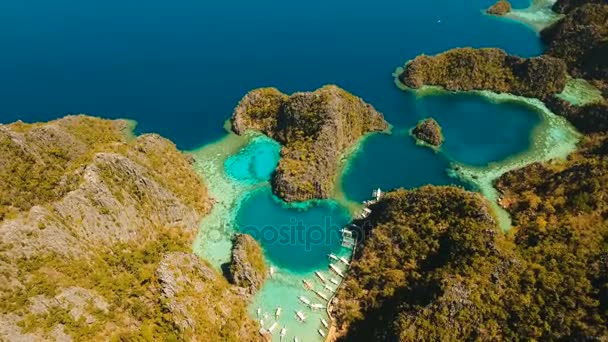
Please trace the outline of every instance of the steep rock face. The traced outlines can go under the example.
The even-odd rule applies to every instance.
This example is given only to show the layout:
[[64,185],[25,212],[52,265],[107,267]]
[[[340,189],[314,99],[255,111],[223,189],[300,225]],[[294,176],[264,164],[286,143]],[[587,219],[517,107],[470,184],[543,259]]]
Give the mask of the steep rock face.
[[527,59],[509,55],[502,50],[495,48],[474,49],[470,48],[457,48],[432,56],[421,55],[406,64],[403,71],[399,76],[399,80],[405,85],[412,88],[419,88],[425,85],[440,86],[450,91],[487,90],[543,99],[563,91],[566,81],[566,67],[563,61],[549,56],[541,56]]
[[500,0],[486,10],[486,13],[493,15],[497,15],[499,16],[504,15],[510,12],[511,10],[511,4],[506,0]]
[[281,159],[272,180],[273,190],[277,195],[287,201],[299,201],[329,197],[333,190],[339,158],[346,149],[351,146],[364,134],[387,129],[388,125],[381,114],[361,99],[335,86],[326,86],[313,92],[296,93],[288,97],[279,93],[275,88],[254,90],[243,98],[235,110],[232,119],[233,130],[239,135],[248,129],[259,130],[278,141],[282,144]]
[[259,131],[269,136],[274,138],[274,134],[277,130],[278,126],[278,115],[283,105],[289,98],[286,94],[281,93],[277,88],[260,88],[249,92],[239,103],[234,112],[231,120],[233,131],[239,135],[248,130],[254,130]]
[[229,279],[234,285],[245,288],[248,294],[253,295],[260,289],[263,283],[266,278],[267,272],[262,249],[254,238],[246,234],[237,234],[234,239],[229,270]]
[[[179,315],[161,316],[165,305],[161,297],[163,285],[154,275],[166,253],[184,252],[192,263],[202,263],[196,256],[187,253],[201,217],[209,211],[211,203],[201,179],[193,172],[188,159],[168,140],[149,134],[135,138],[126,130],[130,127],[126,121],[112,121],[83,116],[69,116],[46,124],[26,124],[18,122],[0,127],[0,339],[13,341],[24,340],[95,340],[108,338],[145,339],[151,335],[161,338],[199,338],[207,333],[236,332],[221,321],[197,321],[195,330],[178,323]],[[228,294],[234,290],[220,276],[205,265],[206,272],[184,272],[178,283],[183,289],[203,281],[209,286],[201,288],[200,298],[192,295],[190,302],[204,306],[210,301],[218,304],[208,311],[221,315],[228,309],[244,313],[245,302],[232,295],[214,298],[217,287]],[[255,324],[242,315],[235,315],[236,320],[252,339],[256,337]],[[196,314],[201,309],[188,306],[179,313],[198,320]]]
[[[465,276],[466,271],[450,273],[451,265],[465,264],[471,265],[481,260],[489,263],[477,266],[490,269],[501,257],[494,240],[500,235],[488,204],[480,195],[457,188],[427,186],[410,191],[402,189],[386,193],[382,200],[371,207],[372,213],[363,226],[365,235],[344,284],[338,292],[334,308],[339,327],[344,331],[343,339],[359,341],[428,340],[456,340],[456,336],[434,335],[430,328],[427,336],[422,330],[416,335],[406,337],[409,323],[414,322],[420,311],[426,308],[431,312],[449,310],[456,317],[459,313],[476,320],[482,310],[481,303],[473,303],[471,289],[477,280]],[[468,328],[461,329],[457,321],[444,320],[435,323],[447,332],[463,334]]]
[[[187,338],[192,339],[212,341],[260,341],[254,322],[249,319],[244,306],[235,304],[243,301],[238,292],[231,288],[227,282],[198,257],[190,253],[166,253],[156,272],[161,286],[161,296],[170,314],[170,320]],[[216,329],[209,329],[209,327],[216,327]]]
[[573,9],[561,20],[541,32],[541,38],[547,44],[546,54],[565,60],[569,71],[573,76],[594,80],[603,80],[601,87],[605,90],[608,86],[605,82],[608,77],[608,33],[608,4],[604,2],[603,4],[587,4]]
[[595,4],[606,4],[606,0],[558,0],[553,4],[552,9],[553,11],[559,13],[566,14],[579,7],[584,5],[588,3]]
[[412,135],[417,139],[436,147],[441,145],[444,139],[441,128],[437,122],[432,118],[428,118],[418,123],[416,127],[412,131]]

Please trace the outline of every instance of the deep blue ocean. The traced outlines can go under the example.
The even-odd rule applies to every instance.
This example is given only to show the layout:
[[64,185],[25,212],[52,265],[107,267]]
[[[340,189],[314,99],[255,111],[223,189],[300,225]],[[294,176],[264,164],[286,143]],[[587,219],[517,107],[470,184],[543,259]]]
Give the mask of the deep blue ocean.
[[[246,1],[242,0],[208,1],[201,0],[147,1],[8,0],[0,2],[0,122],[49,120],[70,113],[82,113],[113,118],[126,117],[139,121],[138,132],[156,132],[174,141],[181,149],[191,149],[217,139],[224,134],[222,126],[241,97],[250,89],[263,86],[275,86],[285,92],[312,90],[329,83],[334,83],[362,97],[384,113],[393,125],[412,125],[417,117],[414,99],[395,88],[390,74],[404,62],[422,53],[433,54],[449,48],[464,46],[482,47],[495,46],[522,56],[538,55],[543,47],[534,32],[522,25],[486,16],[480,12],[494,0],[460,1],[437,0],[425,1],[388,0],[382,1],[340,0],[314,0],[299,2],[274,0]],[[514,6],[526,7],[527,0],[516,0]]]

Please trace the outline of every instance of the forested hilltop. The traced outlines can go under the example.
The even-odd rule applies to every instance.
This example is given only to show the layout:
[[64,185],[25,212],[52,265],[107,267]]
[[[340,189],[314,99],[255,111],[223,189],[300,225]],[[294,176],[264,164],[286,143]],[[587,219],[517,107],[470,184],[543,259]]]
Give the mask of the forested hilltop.
[[177,150],[174,144],[156,135],[133,137],[127,122],[105,120],[84,116],[71,116],[48,123],[0,125],[0,340],[13,341],[48,340],[68,341],[95,340],[203,340],[252,341],[258,339],[257,324],[248,318],[246,310],[246,293],[244,289],[231,286],[219,273],[191,252],[191,244],[201,217],[209,211],[211,202],[204,185],[192,169],[188,158]]
[[287,201],[300,201],[329,198],[333,194],[340,160],[345,152],[364,135],[371,132],[387,130],[389,126],[382,114],[361,99],[334,85],[328,85],[311,92],[298,92],[289,96],[280,92],[275,88],[263,88],[250,91],[238,104],[231,119],[233,132],[241,134],[248,130],[255,130],[263,133],[281,143],[281,158],[271,180],[273,191],[277,196]]
[[[505,174],[494,184],[501,193],[500,204],[512,215],[514,228],[504,235],[489,214],[489,206],[479,196],[458,188],[429,186],[414,190],[397,190],[386,194],[385,198],[373,206],[366,237],[357,252],[345,285],[339,292],[334,310],[339,326],[339,340],[367,341],[556,340],[607,340],[608,336],[608,115],[606,100],[580,106],[569,104],[555,96],[560,90],[563,79],[561,71],[556,79],[547,76],[539,69],[514,68],[507,78],[497,76],[509,58],[494,50],[464,49],[412,61],[400,77],[410,87],[423,79],[451,89],[486,89],[500,91],[513,87],[545,101],[548,106],[571,121],[584,135],[577,151],[565,160],[534,164]],[[564,18],[541,34],[548,44],[549,60],[565,65],[564,72],[577,77],[583,77],[606,93],[608,6],[604,1],[557,1],[553,9],[566,14]],[[541,88],[522,84],[529,75]],[[463,54],[469,63],[457,63],[452,57]]]

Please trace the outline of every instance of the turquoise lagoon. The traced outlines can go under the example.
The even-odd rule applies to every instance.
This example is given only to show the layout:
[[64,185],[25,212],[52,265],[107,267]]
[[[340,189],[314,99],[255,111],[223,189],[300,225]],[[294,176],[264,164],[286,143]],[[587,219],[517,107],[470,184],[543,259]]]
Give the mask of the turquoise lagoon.
[[[228,261],[233,233],[249,232],[261,241],[269,264],[277,270],[250,305],[251,315],[268,326],[274,322],[274,311],[279,305],[284,309],[274,339],[283,324],[288,328],[287,341],[298,335],[303,342],[320,339],[316,331],[325,313],[308,311],[297,299],[301,294],[318,303],[321,299],[303,289],[301,279],[308,279],[321,289],[312,272],[320,270],[329,276],[327,252],[349,256],[336,240],[309,244],[294,239],[283,245],[263,236],[284,231],[282,227],[301,222],[305,228],[330,236],[350,219],[353,204],[369,198],[372,188],[416,187],[427,184],[456,184],[478,190],[494,200],[490,181],[506,170],[540,159],[561,156],[572,148],[571,143],[561,150],[550,150],[556,141],[573,142],[575,134],[564,122],[533,106],[522,105],[522,99],[494,101],[492,95],[404,92],[394,85],[391,72],[405,61],[422,53],[431,54],[459,46],[498,47],[525,57],[542,54],[542,45],[535,30],[514,21],[498,19],[481,13],[495,0],[459,1],[439,0],[414,2],[399,0],[374,2],[359,0],[288,2],[280,0],[244,1],[152,0],[144,2],[109,0],[104,2],[13,0],[0,3],[0,40],[4,46],[0,59],[0,122],[49,120],[70,113],[84,113],[113,118],[130,118],[138,122],[137,133],[156,132],[174,141],[181,150],[190,150],[196,161],[194,167],[205,179],[216,203],[210,215],[205,217],[193,249],[219,269]],[[375,106],[393,126],[392,133],[367,136],[345,159],[335,199],[286,205],[272,195],[268,181],[279,159],[279,145],[270,139],[253,134],[242,137],[227,133],[222,126],[239,99],[252,88],[272,85],[287,93],[317,88],[328,83],[337,84]],[[419,120],[432,115],[442,125],[446,141],[439,151],[416,145],[408,132]],[[297,322],[293,313],[300,309],[310,316],[306,323]],[[511,1],[518,8],[528,7],[529,0]],[[456,164],[463,172],[452,172]]]

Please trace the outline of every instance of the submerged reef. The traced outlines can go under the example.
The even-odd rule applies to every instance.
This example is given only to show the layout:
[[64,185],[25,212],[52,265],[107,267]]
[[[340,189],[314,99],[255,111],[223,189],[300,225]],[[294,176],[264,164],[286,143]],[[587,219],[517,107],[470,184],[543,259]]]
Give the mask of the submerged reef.
[[563,59],[567,65],[569,73],[573,76],[587,79],[606,93],[608,89],[606,81],[608,77],[608,4],[587,4],[570,10],[566,16],[556,23],[541,32],[541,37],[546,46],[546,54]]
[[493,15],[496,15],[501,16],[506,14],[510,12],[512,8],[512,7],[509,1],[505,0],[498,0],[497,2],[486,10],[486,13]]
[[521,96],[538,98],[542,99],[561,92],[565,87],[567,78],[565,63],[557,58],[546,56],[525,58],[509,55],[501,49],[493,48],[474,49],[470,48],[457,48],[433,56],[421,55],[408,62],[398,77],[405,86],[412,88],[420,88],[426,85],[440,86],[451,91],[488,90],[500,93],[509,93]]
[[262,249],[256,240],[252,236],[245,234],[236,234],[233,240],[233,246],[231,254],[231,258],[228,277],[231,283],[245,289],[248,295],[253,295],[262,287],[267,275],[267,270]]
[[412,136],[415,138],[435,147],[439,146],[443,143],[444,139],[441,128],[435,119],[431,118],[427,118],[427,119],[420,121],[417,125],[412,131]]
[[233,132],[241,134],[248,130],[258,130],[281,143],[281,159],[271,181],[274,193],[285,201],[299,201],[328,198],[334,190],[336,174],[342,154],[366,133],[386,130],[389,126],[381,114],[361,99],[336,86],[329,85],[312,92],[301,92],[288,96],[273,88],[264,88],[251,91],[238,104],[231,119]]

